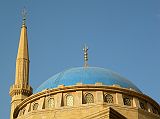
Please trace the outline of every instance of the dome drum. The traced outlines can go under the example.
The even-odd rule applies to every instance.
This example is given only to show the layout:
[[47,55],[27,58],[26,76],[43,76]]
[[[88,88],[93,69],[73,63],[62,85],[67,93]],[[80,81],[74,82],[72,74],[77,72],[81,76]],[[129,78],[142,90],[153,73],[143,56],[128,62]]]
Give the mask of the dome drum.
[[[40,111],[48,109],[48,107],[43,106],[46,102],[50,98],[54,99],[54,104],[49,104],[55,107],[49,109],[54,110],[60,109],[65,107],[68,108],[72,108],[88,106],[88,104],[92,106],[97,105],[105,106],[106,105],[111,106],[122,107],[121,106],[127,109],[128,108],[132,108],[136,110],[142,110],[147,111],[151,113],[159,113],[160,111],[159,105],[153,100],[147,96],[143,94],[137,92],[133,90],[128,89],[119,87],[120,86],[104,86],[100,84],[102,83],[97,83],[93,85],[85,85],[78,83],[77,85],[73,86],[64,86],[62,85],[57,88],[45,90],[29,97],[23,101],[22,102],[15,111],[14,115],[16,116],[14,117],[25,116],[25,113],[23,116],[22,111],[25,108],[28,112],[26,113],[31,113],[35,111]],[[141,101],[146,102],[148,102],[144,105],[148,108],[145,109],[141,108],[140,103]],[[87,101],[84,101],[87,94],[91,94],[91,96],[88,96]],[[37,108],[33,107],[35,103],[38,104]],[[110,95],[110,98],[106,98],[106,95]],[[124,99],[128,99],[126,101],[126,103]],[[31,109],[29,112],[29,108]],[[153,109],[155,110],[157,111],[153,111]],[[107,99],[108,103],[106,101]]]

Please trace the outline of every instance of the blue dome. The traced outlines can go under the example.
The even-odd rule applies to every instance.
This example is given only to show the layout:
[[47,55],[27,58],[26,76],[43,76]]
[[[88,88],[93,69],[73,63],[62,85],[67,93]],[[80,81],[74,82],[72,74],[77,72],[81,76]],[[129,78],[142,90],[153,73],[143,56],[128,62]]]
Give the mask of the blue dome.
[[100,82],[104,85],[108,85],[111,86],[115,84],[115,85],[119,85],[124,88],[131,88],[140,93],[142,92],[130,81],[116,73],[110,70],[102,68],[96,67],[78,67],[76,68],[72,68],[70,69],[57,74],[47,80],[42,84],[39,86],[35,92],[36,93],[46,89],[50,89],[58,87],[58,85],[63,85],[67,86],[76,85],[76,83],[89,84],[94,84],[98,82]]

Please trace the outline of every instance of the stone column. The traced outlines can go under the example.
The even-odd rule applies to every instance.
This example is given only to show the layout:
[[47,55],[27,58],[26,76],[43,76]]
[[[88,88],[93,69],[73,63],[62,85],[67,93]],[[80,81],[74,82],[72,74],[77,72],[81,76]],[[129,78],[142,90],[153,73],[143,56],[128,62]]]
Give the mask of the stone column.
[[74,104],[75,106],[79,106],[82,105],[82,91],[76,91],[76,96],[75,97]]
[[45,103],[45,97],[42,97],[41,99],[40,97],[38,109],[40,110],[46,107],[44,107],[45,105],[44,106]]
[[62,101],[63,97],[62,98],[63,94],[61,93],[57,93],[55,96],[55,108],[58,108],[62,106],[62,105],[63,99]]
[[138,98],[133,97],[133,107],[138,107],[139,108],[140,107]]
[[124,105],[123,101],[123,97],[121,93],[116,93],[116,104],[120,105]]
[[[104,100],[103,99],[103,91],[96,91],[95,96],[95,100],[97,104],[103,104]],[[98,82],[96,82],[95,85],[98,86],[102,86],[102,83]]]

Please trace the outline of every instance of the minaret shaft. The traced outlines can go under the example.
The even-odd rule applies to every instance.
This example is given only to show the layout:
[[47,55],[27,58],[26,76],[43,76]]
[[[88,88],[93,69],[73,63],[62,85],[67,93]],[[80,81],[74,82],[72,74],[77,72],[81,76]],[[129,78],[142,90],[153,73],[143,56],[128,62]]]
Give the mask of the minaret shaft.
[[15,85],[22,87],[26,87],[29,83],[29,61],[24,59],[17,59],[16,64],[16,73],[15,80],[16,78],[15,82]]

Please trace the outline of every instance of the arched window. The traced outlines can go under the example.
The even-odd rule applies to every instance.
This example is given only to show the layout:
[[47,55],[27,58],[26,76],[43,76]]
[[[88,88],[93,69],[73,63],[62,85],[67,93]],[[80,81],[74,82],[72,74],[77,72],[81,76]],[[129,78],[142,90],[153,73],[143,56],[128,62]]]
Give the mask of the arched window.
[[131,99],[128,97],[124,97],[123,99],[124,105],[131,106]]
[[106,94],[104,100],[104,102],[111,103],[113,103],[113,96],[109,94]]
[[47,101],[47,107],[50,108],[54,108],[55,105],[54,98],[49,98]]
[[87,93],[85,96],[85,101],[86,105],[88,103],[94,103],[94,97],[91,93]]
[[20,110],[18,116],[21,116],[22,114],[22,110]]
[[147,103],[144,101],[140,101],[140,108],[146,110],[147,110]]
[[33,106],[33,110],[37,110],[39,105],[37,104],[39,103],[34,103]]
[[22,113],[24,116],[25,112],[25,108],[22,109]]
[[72,100],[74,100],[72,95],[67,95],[66,98],[66,106],[73,106],[74,101]]
[[29,104],[29,107],[28,112],[32,111],[31,110],[31,104]]
[[157,114],[156,108],[154,107],[152,107],[152,112],[156,114]]

